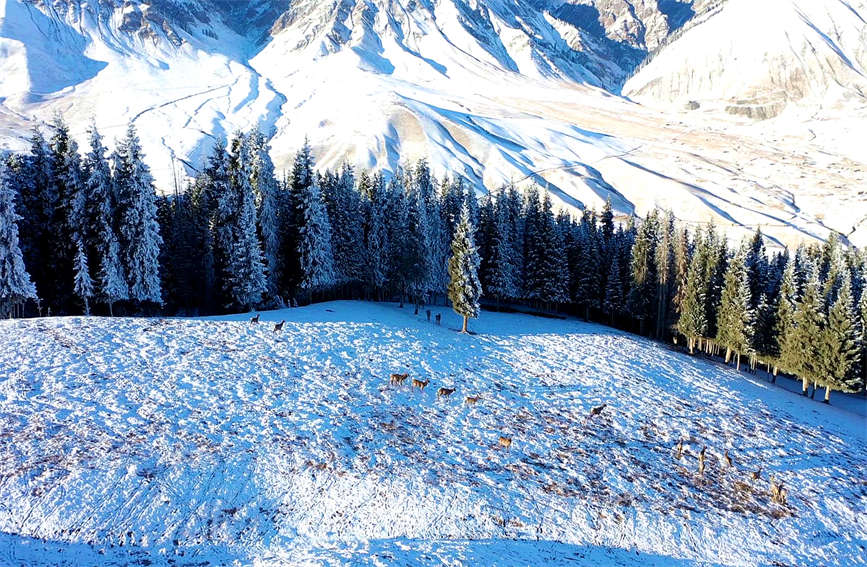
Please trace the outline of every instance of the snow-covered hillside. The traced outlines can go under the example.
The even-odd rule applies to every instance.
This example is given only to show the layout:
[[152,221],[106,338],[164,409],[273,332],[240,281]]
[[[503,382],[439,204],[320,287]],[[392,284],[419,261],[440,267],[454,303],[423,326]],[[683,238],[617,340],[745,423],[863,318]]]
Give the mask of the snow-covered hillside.
[[[842,10],[840,0],[772,0],[751,22],[750,35],[743,38],[740,2],[654,0],[539,1],[496,0],[366,1],[361,0],[239,3],[220,0],[91,1],[1,0],[0,13],[0,146],[24,150],[30,126],[60,111],[82,142],[92,117],[109,138],[120,135],[127,120],[135,120],[160,189],[170,191],[176,172],[190,174],[201,166],[216,137],[257,126],[273,135],[272,146],[277,168],[286,167],[307,135],[322,168],[345,162],[392,171],[405,161],[428,157],[436,173],[455,172],[488,189],[508,181],[541,183],[565,206],[600,208],[609,197],[620,214],[643,213],[656,205],[673,209],[681,220],[696,223],[713,218],[736,238],[758,227],[781,242],[824,238],[832,228],[860,244],[867,242],[867,155],[857,136],[867,125],[857,46],[865,31],[863,3],[854,2]],[[681,97],[679,73],[699,77],[688,54],[713,60],[719,50],[726,79],[714,80],[714,88],[740,73],[744,53],[761,53],[761,37],[777,49],[776,38],[793,35],[797,39],[831,38],[817,47],[821,61],[806,66],[811,92],[848,92],[846,104],[818,108],[814,100],[766,122],[715,111],[712,103],[694,111],[648,108],[617,96],[622,82],[648,51],[667,43],[655,60],[628,83],[643,93],[655,85],[654,98]],[[738,38],[731,64],[726,57],[724,35]],[[706,48],[692,45],[706,27],[714,32]],[[754,77],[767,68],[752,64],[744,77]],[[783,73],[770,58],[768,73]],[[723,72],[709,64],[707,72],[714,77]],[[850,60],[850,73],[837,63]]]
[[657,56],[623,87],[624,94],[640,99],[657,99],[684,105],[692,101],[701,104],[724,105],[728,112],[763,118],[778,115],[793,101],[809,100],[813,109],[830,109],[854,101],[862,110],[867,108],[867,52],[867,4],[861,1],[831,0],[827,1],[805,0],[729,0],[701,25],[689,28],[669,49],[662,49]]
[[[65,318],[0,322],[0,523],[0,563],[13,565],[150,564],[476,564],[753,565],[855,565],[864,563],[867,446],[864,417],[814,402],[719,366],[610,329],[578,322],[486,313],[472,324],[478,335],[458,335],[456,317],[445,309],[442,328],[397,306],[339,302],[265,314],[257,327],[241,316],[210,320]],[[431,381],[424,391],[388,384],[392,371]],[[788,506],[772,504],[768,493],[772,476],[788,488]],[[707,472],[700,478],[695,458],[707,446]],[[437,399],[438,387],[455,387],[452,397]],[[273,332],[273,320],[289,319],[281,334]],[[684,440],[683,460],[674,459],[677,440]],[[513,438],[511,449],[498,447],[500,435]],[[722,464],[726,449],[735,461],[731,469]],[[607,403],[599,416],[590,417],[591,408]],[[482,396],[476,406],[463,402],[470,395]]]

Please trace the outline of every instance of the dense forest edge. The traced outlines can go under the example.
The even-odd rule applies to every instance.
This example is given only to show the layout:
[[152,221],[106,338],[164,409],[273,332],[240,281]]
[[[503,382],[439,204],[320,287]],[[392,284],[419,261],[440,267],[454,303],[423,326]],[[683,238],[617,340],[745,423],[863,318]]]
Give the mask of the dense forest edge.
[[31,133],[29,153],[0,155],[0,316],[15,317],[82,314],[127,315],[198,315],[275,308],[333,299],[393,300],[413,303],[417,312],[426,302],[449,302],[465,322],[479,316],[481,305],[572,314],[724,359],[738,367],[764,365],[773,379],[780,371],[800,378],[804,396],[822,386],[826,403],[831,391],[860,392],[867,382],[867,252],[843,245],[833,232],[824,243],[768,252],[760,230],[734,248],[712,223],[695,229],[680,225],[672,212],[659,210],[616,222],[609,202],[600,213],[590,209],[577,216],[565,210],[555,211],[549,195],[535,186],[523,191],[509,185],[480,197],[462,177],[435,178],[423,159],[391,176],[347,167],[317,173],[309,144],[298,152],[291,171],[279,178],[270,157],[268,138],[259,132],[237,133],[229,143],[218,141],[200,172],[186,188],[158,196],[133,123],[111,153],[94,125],[89,131],[89,150],[82,154],[62,118],[53,120],[48,139],[38,128]]

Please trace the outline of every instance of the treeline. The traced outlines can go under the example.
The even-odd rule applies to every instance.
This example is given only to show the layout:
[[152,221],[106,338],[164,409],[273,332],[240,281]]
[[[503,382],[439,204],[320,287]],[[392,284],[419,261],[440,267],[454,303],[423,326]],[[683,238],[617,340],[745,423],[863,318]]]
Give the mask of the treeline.
[[739,366],[742,358],[801,377],[806,395],[810,384],[832,390],[855,391],[864,388],[867,358],[867,301],[864,252],[844,247],[835,234],[824,243],[767,255],[761,231],[733,249],[712,224],[694,231],[679,225],[671,213],[657,210],[616,224],[610,204],[599,213],[587,209],[579,217],[553,209],[549,195],[534,187],[522,192],[508,185],[479,199],[461,177],[436,180],[423,160],[389,177],[348,167],[317,174],[310,148],[305,143],[288,174],[278,179],[270,158],[268,140],[258,132],[236,134],[228,145],[218,141],[196,179],[181,192],[158,198],[133,126],[110,154],[95,127],[90,130],[90,149],[82,156],[62,121],[56,120],[48,140],[34,131],[29,154],[6,156],[0,169],[0,308],[10,314],[112,313],[118,305],[121,312],[198,314],[266,308],[330,298],[396,299],[424,303],[464,297],[461,314],[477,315],[473,289],[479,280],[485,301],[492,307],[521,304],[541,309],[567,311],[663,340],[682,337],[690,351],[722,352]]

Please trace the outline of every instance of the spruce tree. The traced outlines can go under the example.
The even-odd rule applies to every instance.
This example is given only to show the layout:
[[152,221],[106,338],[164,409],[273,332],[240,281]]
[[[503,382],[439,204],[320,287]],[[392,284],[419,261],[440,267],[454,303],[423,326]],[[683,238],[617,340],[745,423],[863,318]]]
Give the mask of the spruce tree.
[[90,315],[90,300],[93,296],[94,291],[92,280],[90,276],[87,256],[84,244],[82,240],[78,239],[76,246],[76,253],[74,265],[75,272],[73,289],[75,294],[82,302],[84,306],[84,315]]
[[814,268],[802,298],[798,303],[793,317],[791,334],[786,339],[793,351],[794,358],[790,363],[790,371],[799,376],[802,381],[802,392],[805,397],[808,393],[808,385],[810,381],[817,382],[822,379],[823,367],[820,348],[825,324],[825,315],[819,289],[818,271]]
[[6,161],[4,157],[0,155],[0,315],[7,316],[29,299],[36,299],[36,289],[25,266],[19,243],[18,222],[20,218],[15,212],[15,196],[8,179]]
[[632,258],[630,266],[632,288],[628,300],[630,314],[640,322],[640,333],[644,334],[646,321],[655,316],[657,307],[657,288],[658,278],[655,260],[658,243],[657,239],[658,231],[658,218],[657,211],[655,210],[648,214],[638,230],[635,242],[632,248]]
[[[505,192],[501,190],[496,199],[491,201],[491,212],[489,240],[487,244],[490,256],[486,264],[485,278],[488,282],[484,292],[500,301],[517,298],[519,293],[519,285],[511,238],[512,226],[509,209]],[[482,216],[480,209],[480,221]]]
[[365,255],[366,259],[365,268],[365,281],[377,300],[381,300],[390,269],[390,250],[388,226],[388,196],[382,186],[382,178],[377,176],[376,183],[363,171],[359,183],[361,192],[369,200],[366,207]]
[[254,131],[247,136],[247,140],[251,147],[249,151],[251,156],[250,181],[255,197],[258,231],[262,245],[264,261],[267,273],[267,287],[269,295],[279,304],[281,273],[281,226],[278,183],[274,171],[274,166],[270,156],[270,147],[267,139],[260,131]]
[[798,361],[801,354],[794,339],[795,326],[794,321],[797,306],[801,298],[801,282],[798,273],[799,254],[796,254],[788,263],[784,272],[779,294],[771,350],[779,352],[775,363],[774,376],[776,376],[778,367],[789,373],[795,373],[798,366]]
[[464,318],[461,333],[467,333],[468,318],[478,318],[480,310],[479,300],[482,291],[478,276],[480,260],[474,241],[474,227],[471,225],[469,207],[465,204],[461,212],[460,219],[456,227],[451,247],[452,253],[448,266],[450,281],[448,288],[448,296],[456,313]]
[[309,299],[312,292],[333,286],[336,282],[331,241],[331,226],[319,188],[312,177],[293,188],[297,234],[298,287],[307,293]]
[[625,304],[623,290],[623,278],[618,255],[614,255],[611,266],[611,269],[606,284],[605,298],[603,304],[603,310],[609,317],[609,323],[613,324],[614,318],[622,313]]
[[861,388],[867,388],[867,271],[864,271],[862,279],[861,294],[857,310],[857,319],[858,323],[861,351]]
[[826,327],[823,331],[820,347],[821,368],[818,383],[825,387],[825,403],[829,403],[831,389],[847,392],[858,392],[861,388],[861,380],[858,374],[861,352],[853,302],[851,280],[848,273],[841,278],[842,282],[839,293],[829,313]]
[[122,255],[129,284],[129,299],[142,303],[162,304],[161,284],[159,274],[159,251],[162,244],[157,217],[156,195],[150,171],[144,160],[143,152],[134,125],[130,123],[125,137],[118,147],[115,174],[115,181],[118,187],[120,217],[119,226],[119,233],[122,237],[123,251]]
[[675,253],[674,249],[675,237],[675,217],[670,210],[658,226],[657,245],[654,258],[657,284],[656,295],[657,299],[655,336],[661,339],[667,331],[674,323],[675,313],[673,307],[675,268]]
[[250,154],[252,147],[244,135],[240,134],[234,139],[230,161],[230,182],[233,195],[232,202],[236,208],[232,216],[231,229],[231,241],[228,276],[226,281],[227,291],[234,305],[247,310],[258,305],[267,289],[265,273],[265,264],[258,235],[254,192],[251,183],[252,156]]
[[84,158],[86,200],[88,211],[86,217],[89,225],[85,235],[88,243],[86,249],[88,258],[92,261],[98,259],[97,281],[98,285],[98,297],[106,303],[112,316],[114,303],[128,299],[128,287],[124,275],[120,255],[120,248],[116,234],[115,219],[116,197],[110,167],[106,156],[107,150],[95,125],[89,129],[90,143],[90,150]]
[[740,367],[740,354],[751,354],[753,349],[755,315],[752,305],[748,267],[746,263],[748,255],[745,245],[739,251],[730,264],[726,272],[719,310],[719,320],[716,339],[718,343],[726,348],[726,363],[729,363],[732,351],[736,354],[738,371]]
[[21,166],[16,172],[14,185],[19,195],[19,205],[17,209],[21,216],[19,225],[20,245],[24,263],[29,267],[33,282],[47,303],[53,303],[56,273],[53,264],[49,259],[54,254],[55,234],[58,229],[59,198],[56,185],[51,182],[52,159],[50,150],[41,130],[35,128],[30,139],[30,149]]
[[707,252],[702,242],[698,247],[696,255],[689,267],[680,310],[680,316],[678,322],[678,331],[686,337],[690,353],[694,352],[696,340],[706,336],[708,329],[706,309],[706,287],[703,275],[704,257]]

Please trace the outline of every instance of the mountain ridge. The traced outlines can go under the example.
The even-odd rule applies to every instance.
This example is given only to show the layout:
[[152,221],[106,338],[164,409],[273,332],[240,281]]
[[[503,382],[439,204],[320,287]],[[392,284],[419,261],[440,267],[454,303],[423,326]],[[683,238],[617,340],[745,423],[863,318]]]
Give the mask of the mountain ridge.
[[[858,243],[867,238],[866,215],[858,189],[867,183],[867,159],[852,144],[859,122],[847,118],[852,99],[839,108],[806,106],[790,101],[765,123],[727,114],[726,104],[708,94],[697,111],[685,111],[683,103],[634,86],[659,73],[660,62],[676,57],[689,38],[725,16],[699,21],[718,1],[617,0],[520,2],[508,0],[370,1],[292,2],[287,10],[278,2],[238,4],[222,0],[102,2],[5,0],[0,19],[0,72],[0,145],[21,150],[31,127],[60,111],[80,138],[92,119],[111,137],[119,134],[127,120],[135,120],[160,188],[169,189],[175,176],[191,175],[202,164],[216,137],[229,137],[234,130],[258,127],[271,136],[276,166],[286,168],[305,137],[309,137],[321,168],[343,164],[393,171],[409,160],[427,158],[436,172],[462,175],[481,190],[519,179],[543,185],[564,207],[599,207],[609,198],[621,214],[642,213],[657,205],[673,209],[684,222],[718,221],[735,236],[762,226],[780,242],[822,238],[834,228]],[[637,73],[632,72],[653,48],[657,54]],[[847,29],[861,30],[855,10]],[[624,92],[630,99],[621,98],[619,85],[631,74]],[[831,193],[837,202],[822,206]]]

